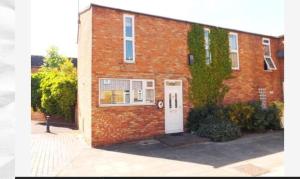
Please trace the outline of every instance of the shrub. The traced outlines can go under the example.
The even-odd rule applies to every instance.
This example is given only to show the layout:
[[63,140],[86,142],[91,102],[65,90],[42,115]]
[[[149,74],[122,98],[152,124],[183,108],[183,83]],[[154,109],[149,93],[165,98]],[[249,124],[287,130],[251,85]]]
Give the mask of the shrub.
[[33,74],[31,80],[32,84],[31,93],[31,105],[34,110],[39,110],[47,114],[52,115],[58,115],[62,116],[67,120],[71,120],[74,116],[77,94],[77,79],[76,70],[71,61],[62,56],[58,54],[56,49],[54,48],[48,51],[48,54],[44,65],[37,73]]
[[213,141],[226,141],[235,139],[241,136],[241,131],[239,127],[238,126],[227,119],[226,111],[222,107],[214,106],[206,106],[199,109],[195,109],[191,110],[189,117],[187,126],[190,131],[194,132],[198,135],[202,137],[207,137],[211,139]]
[[281,110],[283,105],[281,102],[272,103],[267,109],[263,109],[260,102],[250,102],[248,103],[239,103],[230,105],[226,107],[227,109],[227,113],[229,120],[240,126],[243,130],[252,131],[263,131],[268,129],[272,129],[276,130],[281,128],[280,121],[281,116],[282,114]]
[[229,120],[233,122],[239,126],[243,129],[250,130],[252,127],[252,117],[255,111],[255,109],[252,105],[245,103],[235,103],[237,104],[233,104],[226,107],[228,118]]
[[271,103],[269,108],[268,111],[267,115],[267,119],[269,123],[267,127],[268,129],[272,129],[276,130],[281,129],[283,125],[281,121],[282,121],[283,115],[283,108],[284,106],[282,102],[274,101],[276,102]]
[[38,111],[36,110],[41,109],[41,94],[42,96],[40,89],[41,80],[43,79],[44,75],[45,74],[41,72],[37,72],[39,73],[32,74],[31,79],[31,104],[33,111]]
[[206,106],[196,109],[192,109],[189,114],[187,126],[188,130],[195,133],[200,136],[209,138],[213,141],[226,141],[235,139],[241,136],[241,129],[249,131],[254,131],[261,132],[270,129],[276,130],[281,129],[281,125],[280,121],[283,114],[283,103],[279,102],[271,103],[268,109],[263,109],[260,102],[251,102],[249,103],[240,103],[234,104],[224,107],[212,105],[213,106]]
[[241,136],[241,131],[239,127],[235,124],[228,120],[222,120],[216,119],[218,120],[213,120],[209,123],[208,124],[202,123],[199,126],[197,133],[199,136],[206,137],[210,138],[212,141],[221,142],[226,141],[233,140]]
[[70,60],[66,60],[58,69],[45,69],[44,73],[46,74],[42,80],[40,85],[41,97],[41,103],[42,111],[48,114],[53,115],[59,115],[63,116],[66,120],[70,120],[73,116],[75,103],[76,103],[77,83],[76,76],[76,72]]

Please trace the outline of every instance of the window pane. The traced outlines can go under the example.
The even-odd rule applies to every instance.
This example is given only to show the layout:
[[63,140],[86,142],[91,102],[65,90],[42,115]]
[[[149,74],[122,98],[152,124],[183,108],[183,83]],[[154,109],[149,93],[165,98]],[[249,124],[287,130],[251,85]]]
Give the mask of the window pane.
[[175,108],[177,108],[177,102],[178,104],[177,99],[177,93],[175,93]]
[[100,99],[101,104],[111,104],[112,102],[112,91],[102,91],[101,94],[101,101]]
[[238,62],[237,53],[230,53],[230,57],[232,61],[232,68],[238,68],[239,66],[238,67]]
[[168,86],[181,86],[181,82],[179,81],[167,81],[166,84]]
[[127,16],[125,22],[126,20],[125,24],[126,32],[126,37],[132,37],[132,18],[128,17]]
[[132,88],[134,95],[134,102],[143,102],[143,92],[142,83],[143,85],[142,81],[133,81],[132,84]]
[[130,91],[128,90],[126,90],[124,95],[125,97],[125,103],[128,104],[130,103]]
[[120,104],[125,103],[124,96],[124,91],[122,90],[113,90],[112,93],[112,104]]
[[101,88],[101,91],[114,90],[118,90],[122,89],[123,90],[130,90],[130,81],[128,80],[112,80],[114,79],[110,80],[109,79],[110,83],[105,83],[108,81],[106,80],[101,80],[101,85],[100,83]]
[[169,108],[171,109],[172,108],[172,104],[171,93],[169,93]]
[[270,50],[269,46],[270,47],[269,45],[264,45],[264,55],[267,56],[271,56]]
[[130,103],[130,95],[129,91],[130,87],[130,81],[128,80],[101,80],[100,83],[101,88],[100,89],[100,103],[103,104],[122,104],[126,103],[126,104]]
[[275,69],[276,68],[274,63],[272,59],[270,58],[265,58],[265,62],[267,63],[269,68],[271,69]]
[[154,89],[146,89],[146,102],[149,103],[154,103]]
[[133,60],[133,42],[129,40],[126,40],[126,60]]
[[149,87],[153,87],[153,82],[151,81],[147,81],[146,86]]
[[209,32],[210,31],[206,30],[204,32],[205,46],[207,50],[209,47]]
[[230,50],[237,50],[237,39],[236,35],[232,35],[232,33],[229,37],[230,46]]
[[210,64],[211,62],[211,54],[209,49],[206,49],[206,64]]
[[263,39],[263,44],[270,44],[270,41],[266,39],[264,41]]

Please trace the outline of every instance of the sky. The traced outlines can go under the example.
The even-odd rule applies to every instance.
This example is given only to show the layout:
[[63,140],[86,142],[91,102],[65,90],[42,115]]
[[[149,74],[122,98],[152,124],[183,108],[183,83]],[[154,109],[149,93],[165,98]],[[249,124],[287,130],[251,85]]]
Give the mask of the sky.
[[77,13],[88,7],[91,2],[101,5],[129,10],[178,19],[186,20],[205,24],[263,34],[277,36],[284,34],[284,0],[79,0],[79,8],[78,5],[78,0],[31,0],[31,55],[45,55],[48,48],[53,45],[58,47],[60,53],[70,57],[77,57]]

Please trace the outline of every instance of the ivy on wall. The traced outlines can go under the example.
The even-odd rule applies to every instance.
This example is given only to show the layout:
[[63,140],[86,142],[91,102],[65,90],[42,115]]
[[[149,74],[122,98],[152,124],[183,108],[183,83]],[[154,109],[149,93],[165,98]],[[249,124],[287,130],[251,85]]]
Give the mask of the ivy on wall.
[[207,65],[205,61],[205,49],[204,30],[203,26],[197,24],[193,24],[188,34],[188,41],[189,51],[194,57],[194,63],[190,65],[190,69],[192,77],[190,84],[190,98],[195,108],[199,108],[206,105],[220,104],[223,100],[226,93],[228,92],[229,88],[228,86],[224,84],[224,80],[225,80],[231,77],[231,61],[229,57],[229,44],[228,33],[226,30],[218,28],[211,28],[209,36],[210,42],[210,46],[209,44],[211,54],[212,62]]

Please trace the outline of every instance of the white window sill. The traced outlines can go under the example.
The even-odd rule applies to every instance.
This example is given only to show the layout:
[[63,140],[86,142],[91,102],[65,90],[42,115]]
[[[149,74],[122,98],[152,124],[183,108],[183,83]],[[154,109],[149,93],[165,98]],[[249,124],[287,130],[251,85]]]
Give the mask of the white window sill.
[[153,103],[144,104],[146,103],[142,104],[101,104],[97,106],[100,107],[126,107],[141,106],[154,106],[157,104]]
[[277,71],[275,70],[264,70],[264,72],[266,72],[270,73],[274,71]]
[[124,63],[129,64],[135,64],[135,61],[128,61],[124,60]]

